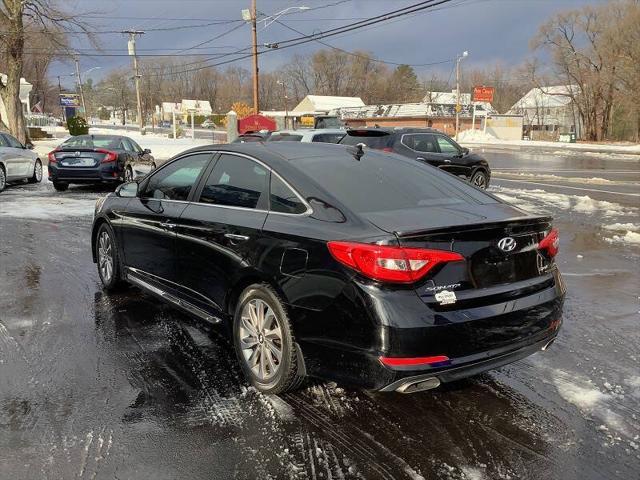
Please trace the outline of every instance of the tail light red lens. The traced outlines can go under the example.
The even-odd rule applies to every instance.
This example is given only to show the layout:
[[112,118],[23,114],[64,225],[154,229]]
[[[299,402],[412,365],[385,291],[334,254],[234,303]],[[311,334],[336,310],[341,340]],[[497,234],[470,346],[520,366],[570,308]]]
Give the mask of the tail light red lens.
[[384,147],[383,146],[382,151],[387,152],[393,152],[393,149],[390,147]]
[[381,364],[388,366],[411,366],[430,365],[449,362],[449,357],[442,355],[437,356],[423,357],[385,357],[383,356],[379,357]]
[[546,250],[550,257],[555,257],[559,251],[559,233],[557,229],[553,228],[548,235],[543,238],[539,243],[539,250]]
[[48,161],[50,164],[53,163],[57,163],[57,159],[55,156],[55,152],[56,150],[52,151],[48,154]]
[[355,270],[366,277],[383,282],[404,283],[412,283],[423,277],[437,265],[447,262],[463,261],[464,257],[457,253],[446,251],[376,245],[350,242],[330,241],[327,246],[333,257],[342,264]]
[[118,153],[111,151],[103,149],[97,149],[96,152],[105,154],[105,156],[101,163],[115,162],[118,158]]

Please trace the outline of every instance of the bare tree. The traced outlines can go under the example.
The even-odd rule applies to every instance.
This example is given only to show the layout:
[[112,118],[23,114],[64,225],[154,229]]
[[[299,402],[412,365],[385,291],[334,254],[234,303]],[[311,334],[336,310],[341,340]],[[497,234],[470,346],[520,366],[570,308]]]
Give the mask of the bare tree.
[[25,123],[20,96],[20,80],[23,75],[25,63],[25,43],[28,31],[36,32],[42,38],[38,44],[46,42],[66,49],[66,44],[60,42],[60,34],[71,31],[85,34],[95,46],[95,37],[91,34],[88,24],[83,21],[83,16],[75,12],[68,12],[59,6],[57,0],[1,0],[0,7],[0,23],[2,56],[5,60],[7,70],[0,82],[0,96],[4,103],[7,114],[6,120],[9,131],[22,141],[26,141],[28,134]]

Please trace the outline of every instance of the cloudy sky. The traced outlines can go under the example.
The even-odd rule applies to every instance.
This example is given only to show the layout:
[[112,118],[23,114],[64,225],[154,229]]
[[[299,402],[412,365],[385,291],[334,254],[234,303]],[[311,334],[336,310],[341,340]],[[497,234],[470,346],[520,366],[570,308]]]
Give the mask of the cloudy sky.
[[[454,0],[439,7],[326,39],[327,43],[348,50],[366,50],[381,60],[418,65],[450,60],[466,49],[470,55],[465,64],[473,67],[500,61],[508,65],[521,63],[530,53],[529,42],[542,22],[556,12],[595,3],[599,0]],[[85,71],[93,67],[102,67],[89,75],[96,81],[110,68],[131,64],[126,54],[126,37],[119,33],[106,33],[130,28],[147,31],[137,42],[138,53],[150,59],[160,59],[162,55],[174,55],[187,62],[186,56],[195,52],[203,58],[229,53],[250,45],[250,27],[241,21],[241,10],[250,6],[248,0],[80,0],[60,1],[77,12],[91,12],[89,20],[95,27],[102,45],[102,56],[92,56],[96,52],[84,41],[77,39],[74,44],[81,54],[81,70]],[[306,34],[333,28],[414,4],[419,0],[258,0],[258,10],[266,15],[271,15],[289,7],[309,7],[306,11],[295,8],[279,18],[281,22]],[[296,47],[272,52],[260,56],[261,68],[268,70],[286,62],[295,53],[308,53],[324,47],[314,42]],[[264,22],[259,25],[259,43],[283,41],[300,35],[275,22],[265,27]],[[416,71],[426,75],[432,68],[447,73],[452,64],[429,66],[415,66]],[[72,72],[72,65],[56,64],[51,71],[52,76]],[[250,59],[236,62],[250,69]]]

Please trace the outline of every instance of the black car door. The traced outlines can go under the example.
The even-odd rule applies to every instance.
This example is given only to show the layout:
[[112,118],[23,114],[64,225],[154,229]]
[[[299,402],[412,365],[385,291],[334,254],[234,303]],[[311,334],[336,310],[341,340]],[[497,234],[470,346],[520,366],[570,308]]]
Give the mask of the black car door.
[[441,168],[455,175],[463,175],[468,176],[469,167],[465,165],[462,160],[462,148],[456,144],[453,140],[444,135],[437,134],[435,135],[440,156],[443,162]]
[[428,133],[416,133],[414,134],[404,134],[401,138],[401,144],[404,148],[403,155],[411,157],[417,160],[425,162],[437,167],[442,167],[445,163],[445,159],[441,156],[439,152],[435,135]]
[[228,292],[243,269],[249,269],[256,264],[260,248],[260,236],[267,214],[270,171],[266,166],[249,157],[222,152],[202,182],[197,197],[184,211],[179,221],[177,244],[179,283],[185,288],[183,294],[189,297],[188,301],[199,307],[214,311],[223,310]]
[[131,200],[126,208],[119,212],[113,212],[119,217],[116,223],[122,247],[123,263],[133,274],[165,287],[175,288],[176,274],[174,257],[176,238],[175,228],[180,215],[187,206],[190,195],[202,173],[208,165],[213,154],[204,152],[187,155],[166,165],[147,178],[140,187],[139,196]]

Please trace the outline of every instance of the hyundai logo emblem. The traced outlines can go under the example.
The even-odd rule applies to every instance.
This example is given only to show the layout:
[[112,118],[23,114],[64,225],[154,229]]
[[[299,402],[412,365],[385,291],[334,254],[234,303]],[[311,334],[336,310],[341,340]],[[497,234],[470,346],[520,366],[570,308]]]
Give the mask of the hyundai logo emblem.
[[498,241],[498,246],[501,250],[505,252],[509,252],[513,251],[516,247],[516,241],[514,238],[510,237],[506,237],[501,239]]

